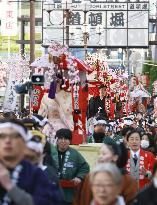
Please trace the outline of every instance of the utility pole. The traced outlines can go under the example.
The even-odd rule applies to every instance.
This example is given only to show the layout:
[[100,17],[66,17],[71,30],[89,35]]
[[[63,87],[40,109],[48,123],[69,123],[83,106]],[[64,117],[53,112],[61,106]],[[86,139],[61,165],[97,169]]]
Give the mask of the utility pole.
[[[156,8],[155,21],[156,28],[155,33],[155,41],[157,42],[157,0],[156,1]],[[157,62],[157,44],[155,46],[155,52],[154,61]]]
[[35,0],[30,0],[30,63],[32,63],[35,59]]
[[[21,21],[21,31],[20,40],[23,41],[25,40],[25,21],[23,21],[25,20]],[[23,108],[24,108],[25,94],[21,94],[20,97],[20,110],[22,113]],[[25,51],[25,44],[20,44],[20,50],[22,57],[24,55]],[[25,16],[21,16],[21,20],[23,17]]]

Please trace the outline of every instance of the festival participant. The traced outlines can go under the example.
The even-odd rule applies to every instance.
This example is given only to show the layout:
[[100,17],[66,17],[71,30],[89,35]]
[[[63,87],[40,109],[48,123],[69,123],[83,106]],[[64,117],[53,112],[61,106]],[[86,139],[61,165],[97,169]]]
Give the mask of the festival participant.
[[106,136],[105,133],[105,131],[107,123],[105,119],[101,117],[98,116],[95,120],[94,118],[94,130],[93,134],[89,136],[87,140],[89,144],[90,143],[103,143],[113,141],[113,140],[110,136]]
[[35,114],[33,115],[29,118],[24,118],[22,119],[22,123],[24,123],[24,125],[28,128],[26,129],[33,130],[38,130],[42,131],[43,127],[45,126],[48,121],[47,118],[45,118],[40,115]]
[[94,130],[93,134],[89,136],[87,140],[89,144],[90,143],[102,143],[105,137],[105,126],[107,123],[104,118],[96,117],[98,118],[94,119],[93,125],[94,123]]
[[153,176],[152,183],[140,192],[134,200],[132,204],[130,205],[156,205],[157,203],[157,164],[156,162],[153,170]]
[[1,120],[0,123],[0,204],[5,205],[42,205],[44,204],[49,205],[58,204],[56,198],[54,198],[53,191],[55,191],[52,186],[48,179],[40,168],[35,167],[28,162],[23,160],[24,156],[24,152],[27,140],[30,140],[31,136],[21,122],[17,120],[8,119],[6,120]]
[[105,106],[105,102],[107,95],[107,91],[106,93],[107,86],[103,85],[102,84],[99,88],[99,96],[93,97],[90,99],[87,111],[87,119],[92,118],[90,117],[95,117],[98,113],[103,115],[104,118],[108,118]]
[[128,146],[127,142],[128,144],[127,139],[128,134],[134,130],[134,128],[130,126],[128,126],[124,127],[121,131],[121,134],[123,138],[123,141],[126,147],[128,147]]
[[72,100],[71,93],[65,91],[61,89],[61,81],[59,78],[57,81],[57,84],[55,96],[54,98],[50,98],[50,96],[46,93],[43,97],[41,103],[40,109],[38,113],[44,117],[45,117],[49,120],[48,121],[44,128],[42,132],[49,138],[51,143],[55,143],[55,137],[56,131],[62,128],[67,128],[73,130],[73,126],[72,109]]
[[128,160],[126,168],[130,175],[134,177],[137,181],[138,183],[139,189],[141,189],[145,186],[150,183],[150,181],[152,174],[153,167],[155,162],[155,158],[153,154],[151,152],[145,151],[144,150],[140,148],[141,144],[141,136],[139,132],[135,130],[136,131],[133,131],[127,135],[127,139],[130,150],[129,152],[128,150]]
[[44,158],[43,151],[44,145],[42,139],[45,137],[38,131],[35,130],[31,131],[32,136],[31,140],[28,141],[27,144],[24,155],[25,159],[29,160],[32,164],[36,165],[41,168],[50,181],[55,191],[53,194],[57,196],[54,198],[58,199],[58,204],[60,201],[60,205],[62,205],[64,204],[63,199],[63,194],[60,186],[58,177],[56,171],[53,167],[54,166],[47,165],[49,164],[45,165],[43,163],[43,156]]
[[122,182],[122,176],[118,168],[114,164],[110,163],[105,163],[107,164],[100,164],[96,165],[91,173],[90,178],[90,182],[93,195],[93,199],[89,205],[113,205],[125,205],[125,203],[123,197],[119,196],[121,188]]
[[73,199],[76,188],[81,182],[89,171],[89,165],[78,151],[74,149],[69,146],[72,138],[72,132],[68,129],[64,129],[62,128],[56,132],[57,144],[57,146],[52,145],[51,148],[51,152],[53,160],[54,159],[58,171],[58,175],[60,180],[61,186],[63,189],[65,197],[65,204],[68,205],[72,204]]
[[[132,201],[136,194],[138,190],[137,184],[136,180],[127,174],[124,167],[126,166],[127,160],[127,150],[124,145],[123,143],[118,144],[116,143],[109,143],[107,144],[103,144],[102,147],[101,147],[98,155],[97,164],[103,164],[107,162],[111,162],[116,164],[121,171],[122,175],[122,185],[120,195],[122,195],[123,196],[126,203],[127,204],[128,204]],[[88,205],[92,199],[92,193],[89,180],[90,174],[86,176],[83,182],[79,188],[78,192],[77,192],[74,200],[73,205]]]
[[112,125],[108,124],[107,124],[105,128],[105,136],[108,137],[112,138],[113,140],[114,136],[113,129]]

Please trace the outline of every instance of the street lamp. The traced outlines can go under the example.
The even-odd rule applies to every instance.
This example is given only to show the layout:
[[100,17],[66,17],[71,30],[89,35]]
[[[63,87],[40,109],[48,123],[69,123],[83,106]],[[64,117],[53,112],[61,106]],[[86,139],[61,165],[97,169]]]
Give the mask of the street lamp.
[[76,26],[70,26],[70,32],[69,32],[71,36],[70,38],[73,42],[73,44],[75,44],[74,39],[75,41],[74,36],[74,35],[76,31]]
[[82,10],[84,13],[84,22],[82,28],[83,35],[84,45],[85,55],[85,59],[86,61],[87,54],[87,50],[89,37],[90,27],[87,22],[87,13],[88,13],[90,9],[90,5],[88,0],[82,0],[81,4]]
[[90,27],[87,23],[84,23],[82,27],[83,36],[84,44],[85,55],[85,59],[86,61],[87,54],[87,50],[89,37]]
[[48,19],[51,25],[54,25],[51,20],[51,12],[54,10],[55,6],[53,2],[52,4],[52,0],[51,2],[45,2],[44,5],[44,9],[47,11],[48,15]]
[[63,18],[61,22],[58,22],[58,24],[55,23],[57,22],[53,22],[52,15],[53,17],[52,11],[58,10],[57,8],[56,10],[55,5],[55,4],[54,0],[49,0],[48,2],[44,3],[44,10],[46,10],[48,14],[48,18],[49,22],[51,25],[63,25],[63,46],[64,44],[64,36],[66,33],[66,45],[69,46],[69,20],[71,17],[72,11],[71,13],[71,8],[72,0],[62,0],[61,4],[61,8],[58,9],[61,10],[62,11],[63,9]]
[[100,46],[101,44],[101,35],[104,29],[102,25],[97,25],[95,29],[97,34],[99,35],[99,41],[98,42]]

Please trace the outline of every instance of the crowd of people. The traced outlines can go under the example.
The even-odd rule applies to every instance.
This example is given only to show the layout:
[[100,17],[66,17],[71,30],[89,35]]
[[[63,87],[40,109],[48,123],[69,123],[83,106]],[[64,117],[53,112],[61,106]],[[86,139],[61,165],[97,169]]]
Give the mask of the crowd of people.
[[101,115],[96,116],[94,120],[94,127],[93,134],[88,137],[88,143],[101,143],[97,159],[94,167],[90,169],[88,162],[78,151],[70,146],[72,138],[72,130],[65,128],[58,129],[55,135],[56,140],[56,144],[50,143],[43,131],[45,124],[48,123],[46,119],[39,115],[35,115],[30,118],[16,119],[12,116],[2,116],[0,122],[0,204],[5,205],[85,205],[155,205],[157,201],[156,192],[157,194],[157,165],[156,161],[157,149],[156,124],[154,119],[149,116],[145,117],[142,113],[138,113],[121,120],[109,121]]

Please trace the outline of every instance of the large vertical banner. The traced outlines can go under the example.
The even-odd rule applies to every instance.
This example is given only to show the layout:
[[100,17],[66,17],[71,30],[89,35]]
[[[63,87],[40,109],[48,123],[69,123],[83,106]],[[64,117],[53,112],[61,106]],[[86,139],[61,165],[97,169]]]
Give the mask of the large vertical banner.
[[17,94],[15,90],[15,85],[19,83],[19,82],[16,81],[15,76],[14,77],[12,73],[10,73],[7,86],[6,90],[5,97],[3,105],[3,111],[5,112],[9,112],[14,111],[14,110],[16,106]]
[[1,5],[1,35],[4,36],[13,36],[17,35],[17,29],[18,31],[17,23],[18,7],[18,6],[17,2],[9,2],[5,1],[3,2],[2,0]]

